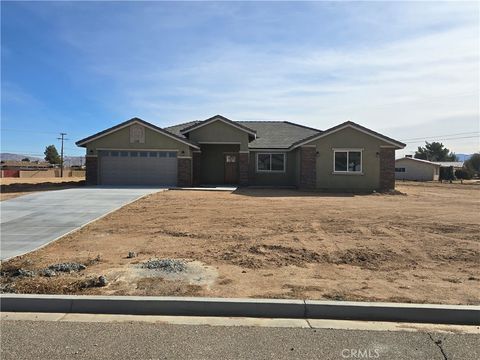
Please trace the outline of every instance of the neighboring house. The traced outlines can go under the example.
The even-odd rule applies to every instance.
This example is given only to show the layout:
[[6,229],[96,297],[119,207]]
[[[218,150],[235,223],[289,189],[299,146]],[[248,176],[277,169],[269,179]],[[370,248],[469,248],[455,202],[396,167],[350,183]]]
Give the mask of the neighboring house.
[[452,167],[453,167],[454,170],[462,169],[464,166],[464,162],[439,162],[435,161],[434,163],[439,165],[442,167],[447,167],[445,168]]
[[163,129],[137,118],[132,119],[76,142],[78,146],[86,147],[87,183],[96,184],[187,186],[233,184],[244,186],[292,186],[304,189],[347,191],[381,191],[394,189],[395,178],[394,167],[396,149],[404,148],[405,144],[375,132],[352,122],[347,122],[323,131],[285,121],[233,121],[219,115],[202,121],[196,121],[169,127]]
[[398,180],[429,181],[439,180],[440,169],[440,165],[434,162],[431,162],[426,160],[409,157],[405,157],[400,159],[395,160],[395,178]]

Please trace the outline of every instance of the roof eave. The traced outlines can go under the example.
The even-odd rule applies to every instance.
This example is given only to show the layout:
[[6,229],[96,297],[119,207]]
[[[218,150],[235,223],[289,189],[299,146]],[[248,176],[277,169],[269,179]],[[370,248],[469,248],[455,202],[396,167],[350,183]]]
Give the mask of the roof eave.
[[406,147],[406,144],[405,144],[369,129],[350,121],[347,121],[324,131],[319,134],[315,134],[311,136],[292,144],[291,148],[294,149],[310,142],[329,135],[348,127],[350,127],[362,132],[366,133],[366,134],[377,138],[392,145],[396,149],[402,149]]
[[85,147],[90,142],[122,129],[135,123],[140,124],[150,129],[173,139],[192,147],[196,149],[200,148],[199,146],[184,138],[178,136],[148,122],[139,118],[135,117],[117,125],[102,131],[83,139],[79,140],[75,144],[80,147]]
[[216,121],[221,121],[231,126],[243,131],[256,138],[256,131],[254,131],[254,130],[237,123],[221,115],[216,115],[212,117],[187,127],[181,130],[180,131],[181,134],[185,134],[190,132],[194,130],[209,124],[210,123]]

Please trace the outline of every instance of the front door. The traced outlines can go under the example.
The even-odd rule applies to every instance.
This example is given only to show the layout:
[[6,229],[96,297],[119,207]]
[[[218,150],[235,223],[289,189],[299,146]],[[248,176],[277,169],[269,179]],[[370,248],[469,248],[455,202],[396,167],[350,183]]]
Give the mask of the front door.
[[234,184],[238,183],[238,153],[224,153],[224,168],[225,178],[224,180],[226,184]]

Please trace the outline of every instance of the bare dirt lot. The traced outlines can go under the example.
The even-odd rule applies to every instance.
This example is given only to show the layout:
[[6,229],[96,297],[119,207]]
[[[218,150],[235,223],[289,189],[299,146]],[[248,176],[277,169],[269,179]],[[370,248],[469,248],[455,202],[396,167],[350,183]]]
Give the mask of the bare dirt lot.
[[85,178],[83,177],[66,177],[62,178],[58,177],[52,178],[0,178],[0,187],[1,191],[0,196],[0,201],[6,200],[33,192],[40,191],[45,191],[62,189],[76,186],[80,186],[84,184]]
[[[480,304],[480,220],[480,186],[475,184],[399,183],[396,188],[403,194],[385,195],[312,194],[291,190],[275,190],[245,189],[233,193],[198,191],[166,191],[148,196],[42,249],[2,264],[2,286],[5,291],[51,293],[138,295],[158,295],[322,299],[462,304]],[[48,277],[39,275],[32,277],[11,275],[19,268],[38,271],[53,264],[74,261],[88,265],[85,270]],[[187,263],[187,270],[177,273],[141,268],[141,264],[150,259],[184,259]],[[108,286],[100,287],[94,280],[101,275],[107,276]],[[138,253],[136,257],[126,258],[130,251]]]

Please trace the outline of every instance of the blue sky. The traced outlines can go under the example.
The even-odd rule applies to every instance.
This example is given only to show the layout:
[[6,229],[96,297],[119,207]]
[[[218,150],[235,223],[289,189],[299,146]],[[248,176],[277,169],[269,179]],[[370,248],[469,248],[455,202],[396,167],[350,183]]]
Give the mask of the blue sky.
[[74,145],[75,141],[135,116],[140,117],[161,127],[220,114],[235,120],[288,120],[323,129],[351,120],[408,143],[406,150],[396,154],[412,153],[425,137],[430,141],[440,139],[456,153],[470,153],[479,150],[479,5],[474,2],[398,2],[92,2],[1,2],[1,98],[2,152],[41,154],[45,146],[52,143],[59,145],[56,134],[62,131],[68,133],[66,155],[81,155],[84,151]]

